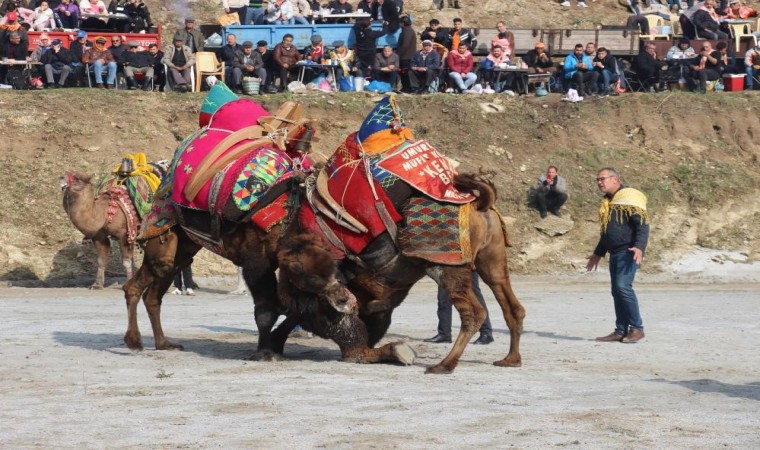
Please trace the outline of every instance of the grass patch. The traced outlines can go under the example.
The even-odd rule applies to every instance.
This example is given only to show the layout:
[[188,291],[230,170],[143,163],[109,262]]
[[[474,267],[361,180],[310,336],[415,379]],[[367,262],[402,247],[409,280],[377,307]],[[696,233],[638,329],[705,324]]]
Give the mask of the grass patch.
[[729,166],[719,163],[703,162],[701,163],[682,164],[674,167],[670,170],[670,175],[680,186],[690,206],[709,207],[717,203],[720,198],[736,193],[749,177],[743,168]]

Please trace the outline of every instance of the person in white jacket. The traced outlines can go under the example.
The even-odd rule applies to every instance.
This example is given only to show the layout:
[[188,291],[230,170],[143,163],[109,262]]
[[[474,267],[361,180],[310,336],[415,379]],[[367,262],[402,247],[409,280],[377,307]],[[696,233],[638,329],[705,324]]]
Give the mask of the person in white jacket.
[[295,0],[294,5],[294,12],[293,21],[295,24],[308,25],[310,24],[308,19],[312,13],[311,7],[307,0]]
[[43,31],[47,29],[55,28],[54,15],[53,10],[50,9],[46,0],[40,3],[39,7],[35,8],[34,13],[32,25],[32,29],[36,31]]
[[289,0],[276,0],[269,3],[266,12],[265,19],[267,23],[278,25],[294,23],[293,16],[294,18],[294,11],[293,6]]

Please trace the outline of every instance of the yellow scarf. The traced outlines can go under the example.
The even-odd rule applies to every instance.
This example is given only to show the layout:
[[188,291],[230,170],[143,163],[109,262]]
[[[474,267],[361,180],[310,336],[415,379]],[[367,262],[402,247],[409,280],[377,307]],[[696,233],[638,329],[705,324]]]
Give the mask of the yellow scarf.
[[[132,159],[134,169],[129,176],[138,176],[144,178],[148,184],[152,192],[155,192],[161,181],[159,177],[155,175],[153,168],[147,161],[146,155],[143,153],[137,153],[133,154],[127,154],[122,157]],[[118,173],[122,163],[118,163],[113,169],[112,173]]]
[[641,192],[632,188],[622,188],[615,193],[612,199],[605,197],[602,201],[599,211],[599,215],[601,232],[604,233],[611,218],[611,214],[613,210],[617,212],[617,220],[620,223],[632,216],[638,214],[641,218],[642,224],[646,224],[649,220],[647,209],[647,197]]

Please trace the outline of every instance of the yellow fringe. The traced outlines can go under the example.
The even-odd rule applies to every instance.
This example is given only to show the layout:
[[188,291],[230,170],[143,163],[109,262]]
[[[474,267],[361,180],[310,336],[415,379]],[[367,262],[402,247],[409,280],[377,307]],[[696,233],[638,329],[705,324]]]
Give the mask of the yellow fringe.
[[649,223],[649,216],[647,210],[647,198],[644,194],[637,190],[632,188],[625,188],[618,191],[611,200],[605,197],[601,203],[599,211],[600,228],[602,233],[606,231],[613,210],[617,212],[617,217],[618,223],[622,223],[634,215],[640,215],[643,224]]
[[472,212],[473,203],[466,203],[460,207],[459,214],[460,241],[460,245],[464,261],[471,261],[473,252],[470,233],[470,216]]
[[[141,152],[133,154],[125,154],[122,158],[127,158],[132,160],[134,169],[129,175],[130,177],[137,176],[144,178],[148,184],[152,192],[155,192],[160,184],[160,178],[155,175],[153,167],[149,165],[145,154]],[[121,166],[121,161],[113,169],[112,173],[118,173]]]

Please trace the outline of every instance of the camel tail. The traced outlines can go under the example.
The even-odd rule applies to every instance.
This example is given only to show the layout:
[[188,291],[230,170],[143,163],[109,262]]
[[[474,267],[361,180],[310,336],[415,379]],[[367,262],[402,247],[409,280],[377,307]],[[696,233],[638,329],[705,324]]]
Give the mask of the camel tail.
[[497,198],[497,190],[491,178],[495,173],[487,171],[482,171],[478,174],[473,174],[469,173],[457,174],[454,178],[454,186],[461,192],[473,194],[477,197],[476,206],[479,211],[486,211],[494,206]]

